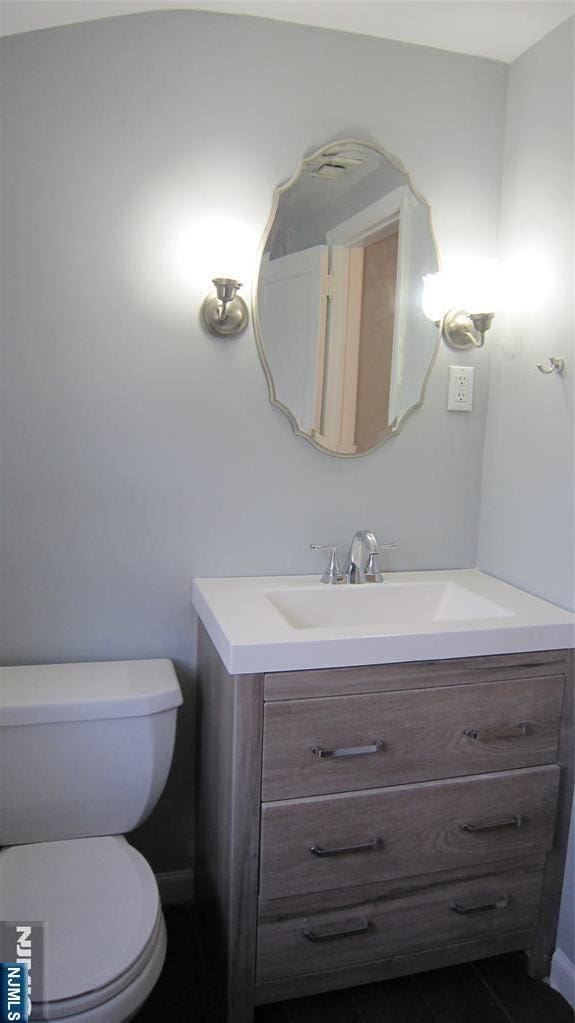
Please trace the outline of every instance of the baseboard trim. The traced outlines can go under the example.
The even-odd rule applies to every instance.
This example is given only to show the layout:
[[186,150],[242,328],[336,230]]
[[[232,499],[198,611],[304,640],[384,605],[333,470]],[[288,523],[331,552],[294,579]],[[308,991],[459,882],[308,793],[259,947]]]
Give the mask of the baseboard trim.
[[575,964],[560,949],[556,949],[552,958],[551,968],[549,982],[552,988],[559,992],[574,1009],[575,1007]]
[[181,870],[155,873],[160,895],[162,906],[184,903],[192,900],[194,893],[194,872],[191,868]]

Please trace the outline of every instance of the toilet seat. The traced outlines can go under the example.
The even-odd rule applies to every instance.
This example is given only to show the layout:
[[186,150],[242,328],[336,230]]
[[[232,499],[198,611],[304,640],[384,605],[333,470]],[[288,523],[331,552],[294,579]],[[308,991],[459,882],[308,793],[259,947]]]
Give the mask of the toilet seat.
[[142,954],[131,968],[106,987],[63,1001],[47,1003],[34,1003],[30,1020],[41,1019],[50,1020],[54,1023],[74,1023],[82,1021],[114,1023],[118,1020],[124,1021],[130,1018],[134,1008],[139,1009],[156,983],[164,962],[167,942],[165,922],[162,913],[159,912],[153,934]]
[[0,852],[0,917],[5,920],[46,922],[44,942],[45,961],[44,982],[34,972],[34,958],[32,953],[32,988],[34,1007],[43,1018],[60,1019],[86,1013],[113,999],[135,982],[151,962],[157,977],[165,950],[165,932],[155,877],[145,859],[120,835],[9,847]]

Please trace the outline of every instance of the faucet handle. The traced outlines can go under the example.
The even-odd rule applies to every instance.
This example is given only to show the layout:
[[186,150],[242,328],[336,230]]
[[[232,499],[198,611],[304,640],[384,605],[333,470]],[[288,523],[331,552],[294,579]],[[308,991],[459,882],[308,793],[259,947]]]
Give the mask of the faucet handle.
[[364,581],[367,583],[380,583],[383,581],[383,577],[379,562],[379,551],[375,551],[371,553],[370,552],[367,564],[364,571]]
[[394,542],[388,542],[390,543],[380,544],[377,549],[369,554],[368,561],[364,573],[364,580],[368,583],[380,583],[384,581],[379,562],[379,556],[382,551],[387,550],[396,550],[398,545]]
[[321,551],[326,550],[330,551],[330,558],[328,566],[321,577],[321,582],[328,584],[337,584],[343,582],[345,578],[341,570],[338,559],[338,553],[339,549],[337,545],[322,545],[310,544],[310,549]]

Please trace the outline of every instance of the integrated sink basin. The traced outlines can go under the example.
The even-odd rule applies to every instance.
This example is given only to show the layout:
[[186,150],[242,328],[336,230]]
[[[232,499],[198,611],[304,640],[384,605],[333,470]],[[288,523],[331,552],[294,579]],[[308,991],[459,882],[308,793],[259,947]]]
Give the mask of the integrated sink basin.
[[378,627],[408,623],[450,622],[471,619],[479,620],[512,616],[514,611],[455,582],[449,581],[425,582],[420,581],[396,582],[392,577],[382,584],[342,585],[270,590],[265,590],[265,596],[293,628],[298,629],[365,626]]
[[194,580],[193,601],[197,612],[230,675],[491,655],[575,647],[575,616],[567,611],[475,569],[462,570],[386,573],[383,583],[324,585],[317,576],[206,578]]

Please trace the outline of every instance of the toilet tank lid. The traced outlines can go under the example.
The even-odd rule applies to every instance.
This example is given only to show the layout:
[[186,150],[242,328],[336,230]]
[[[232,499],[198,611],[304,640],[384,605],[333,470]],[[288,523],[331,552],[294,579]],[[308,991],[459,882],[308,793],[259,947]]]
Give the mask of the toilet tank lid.
[[0,667],[0,726],[144,716],[174,708],[184,702],[172,662],[166,659],[139,660]]

